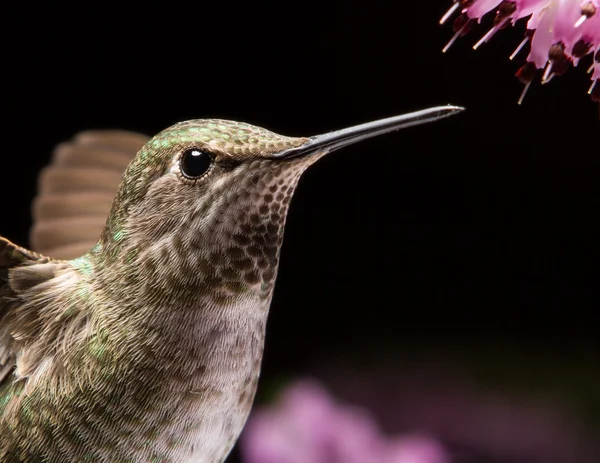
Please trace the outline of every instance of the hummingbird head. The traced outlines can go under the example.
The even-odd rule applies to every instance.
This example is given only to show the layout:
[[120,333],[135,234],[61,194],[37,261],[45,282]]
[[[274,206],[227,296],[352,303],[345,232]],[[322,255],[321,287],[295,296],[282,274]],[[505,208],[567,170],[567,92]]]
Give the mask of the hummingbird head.
[[104,268],[128,268],[126,279],[137,279],[137,283],[146,285],[148,293],[163,298],[172,295],[194,294],[183,287],[200,286],[205,294],[210,293],[215,303],[225,303],[242,294],[252,294],[265,300],[270,296],[274,283],[288,206],[300,177],[307,168],[327,153],[357,141],[405,127],[432,121],[456,112],[462,108],[447,106],[416,112],[313,137],[287,137],[244,123],[220,120],[191,120],[174,125],[155,136],[141,150],[127,168],[100,241],[90,254],[101,260]]

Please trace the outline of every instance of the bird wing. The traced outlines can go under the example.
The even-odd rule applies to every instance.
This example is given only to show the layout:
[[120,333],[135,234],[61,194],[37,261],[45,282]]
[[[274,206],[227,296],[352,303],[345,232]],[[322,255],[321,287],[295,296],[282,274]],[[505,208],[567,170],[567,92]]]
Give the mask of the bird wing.
[[[13,244],[4,238],[0,237],[0,386],[16,364],[16,341],[13,336],[10,320],[15,314],[15,308],[19,306],[20,302],[18,295],[14,288],[14,282],[11,282],[10,269],[17,267],[36,263],[43,264],[51,261],[51,259]],[[24,287],[36,284],[38,280],[44,278],[43,273],[37,272],[31,281],[20,281],[18,284]]]
[[58,259],[70,259],[80,256],[90,250],[96,243],[104,226],[123,174],[130,161],[150,137],[138,133],[114,130],[98,130],[79,133],[70,141],[61,144],[56,147],[50,165],[43,170],[39,177],[38,194],[33,203],[33,226],[30,233],[30,242],[33,250]]
[[[38,193],[33,205],[34,224],[30,234],[30,240],[33,251],[18,246],[0,236],[0,386],[10,378],[10,373],[17,364],[17,355],[22,340],[36,339],[39,335],[40,315],[48,310],[49,299],[43,297],[33,298],[34,291],[44,291],[46,282],[70,266],[64,260],[80,256],[92,248],[101,234],[124,171],[131,160],[148,139],[145,135],[132,132],[112,130],[79,132],[72,140],[56,146],[50,165],[43,170],[39,178]],[[20,364],[36,365],[38,360],[35,354],[21,356]],[[48,254],[59,261],[43,256]]]

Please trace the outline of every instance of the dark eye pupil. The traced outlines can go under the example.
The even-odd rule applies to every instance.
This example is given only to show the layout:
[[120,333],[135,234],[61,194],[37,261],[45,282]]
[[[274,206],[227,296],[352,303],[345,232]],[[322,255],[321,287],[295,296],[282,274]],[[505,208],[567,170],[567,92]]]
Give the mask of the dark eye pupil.
[[183,153],[180,163],[181,170],[184,175],[191,178],[198,178],[208,171],[212,163],[212,158],[211,154],[204,150],[198,149],[189,149]]

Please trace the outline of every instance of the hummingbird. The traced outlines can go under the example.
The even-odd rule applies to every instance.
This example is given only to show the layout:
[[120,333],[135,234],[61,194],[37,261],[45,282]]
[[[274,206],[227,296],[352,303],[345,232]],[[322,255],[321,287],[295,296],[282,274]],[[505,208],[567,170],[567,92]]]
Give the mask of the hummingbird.
[[[240,434],[252,405],[259,377],[267,318],[276,278],[288,206],[302,173],[323,156],[347,145],[396,130],[441,119],[463,110],[454,106],[441,106],[367,123],[313,137],[288,137],[245,123],[213,119],[191,120],[173,125],[152,138],[108,132],[85,133],[74,142],[56,150],[53,167],[42,175],[42,183],[55,189],[40,196],[34,208],[36,218],[31,251],[0,237],[0,458],[1,462],[219,463],[225,460]],[[107,193],[115,182],[115,170],[132,150],[137,152],[126,168],[107,217],[103,208],[108,208]],[[104,167],[85,177],[88,166]]]

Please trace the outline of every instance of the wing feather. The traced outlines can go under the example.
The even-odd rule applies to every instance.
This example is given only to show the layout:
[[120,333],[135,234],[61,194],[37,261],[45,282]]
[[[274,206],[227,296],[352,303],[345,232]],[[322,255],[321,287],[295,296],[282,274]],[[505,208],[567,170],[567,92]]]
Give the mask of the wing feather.
[[38,194],[33,203],[33,213],[34,223],[30,235],[31,248],[59,259],[71,259],[81,255],[93,247],[101,233],[121,180],[122,175],[130,161],[149,138],[144,135],[132,132],[113,130],[98,130],[79,133],[70,141],[58,145],[54,152],[51,164],[39,175]]
[[46,257],[18,246],[5,239],[0,237],[0,386],[16,364],[16,353],[14,348],[15,342],[10,329],[10,325],[7,321],[18,304],[17,296],[12,287],[9,281],[9,273],[12,268],[31,263],[44,263],[50,260]]
[[112,201],[112,197],[102,192],[95,192],[82,192],[78,194],[49,193],[39,194],[33,206],[33,213],[37,221],[50,220],[74,217],[97,216],[103,215],[111,207]]
[[[17,352],[21,338],[37,338],[36,333],[24,333],[31,327],[37,326],[40,313],[48,309],[26,301],[30,300],[29,288],[44,289],[44,284],[69,265],[65,260],[85,254],[96,242],[103,228],[123,173],[130,161],[149,138],[143,135],[131,132],[111,130],[83,131],[70,141],[59,145],[54,151],[51,163],[39,176],[38,193],[32,208],[34,223],[30,235],[33,251],[22,248],[0,237],[0,385],[7,380],[17,363]],[[33,348],[29,364],[36,365],[38,352]],[[37,252],[52,256],[58,260],[48,258]]]

